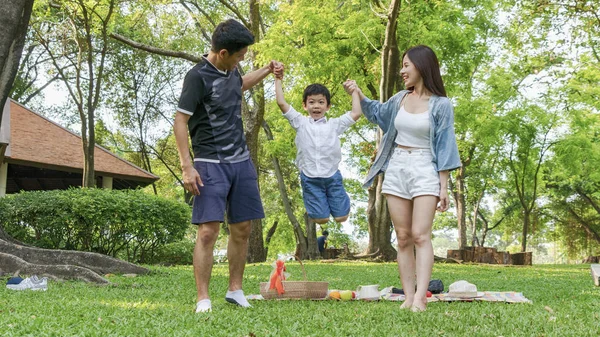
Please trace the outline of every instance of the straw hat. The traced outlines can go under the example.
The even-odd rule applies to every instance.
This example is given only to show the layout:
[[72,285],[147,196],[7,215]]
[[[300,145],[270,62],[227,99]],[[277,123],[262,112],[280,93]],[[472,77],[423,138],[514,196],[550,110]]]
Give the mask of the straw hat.
[[471,298],[483,296],[484,292],[478,292],[475,285],[464,280],[460,280],[453,283],[449,286],[448,296],[454,297],[465,298]]

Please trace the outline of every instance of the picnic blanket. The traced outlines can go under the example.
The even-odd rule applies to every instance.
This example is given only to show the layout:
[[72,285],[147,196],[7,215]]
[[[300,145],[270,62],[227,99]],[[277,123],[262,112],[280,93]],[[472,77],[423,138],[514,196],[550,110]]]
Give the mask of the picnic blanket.
[[[483,292],[478,292],[478,297],[468,298],[452,297],[447,293],[435,294],[428,298],[428,302],[452,302],[456,301],[469,302],[479,301],[490,302],[519,303],[534,303],[528,299],[521,292],[507,291],[509,292],[488,291]],[[405,295],[392,293],[391,286],[380,291],[381,299],[389,301],[405,301]],[[245,297],[249,300],[264,300],[263,296],[259,294],[255,295],[248,295]]]
[[[428,298],[428,302],[449,302],[458,301],[469,302],[478,301],[493,302],[516,303],[534,303],[528,299],[520,292],[502,292],[486,291],[484,292],[478,292],[478,297],[468,298],[453,297],[445,293],[435,294]],[[387,288],[381,291],[381,298],[390,301],[404,301],[406,297],[402,294],[395,294],[390,291],[386,291]]]
[[[450,297],[447,293],[435,294],[428,298],[428,302],[447,302],[460,301],[467,302],[480,301],[493,302],[516,303],[534,303],[519,292],[496,292],[488,291],[486,292],[480,292],[481,296],[470,298],[464,298]],[[391,301],[404,301],[406,297],[402,294],[395,294],[390,292],[382,294],[381,299]],[[249,300],[264,300],[263,296],[259,294],[254,295],[248,295],[245,297]]]

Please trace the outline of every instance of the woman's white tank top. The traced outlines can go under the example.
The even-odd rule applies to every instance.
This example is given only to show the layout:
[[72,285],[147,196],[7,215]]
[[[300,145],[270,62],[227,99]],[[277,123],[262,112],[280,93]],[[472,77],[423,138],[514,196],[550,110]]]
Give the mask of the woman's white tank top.
[[395,128],[398,132],[395,142],[399,145],[414,148],[430,149],[430,133],[429,112],[427,111],[418,114],[408,113],[402,105],[394,121]]

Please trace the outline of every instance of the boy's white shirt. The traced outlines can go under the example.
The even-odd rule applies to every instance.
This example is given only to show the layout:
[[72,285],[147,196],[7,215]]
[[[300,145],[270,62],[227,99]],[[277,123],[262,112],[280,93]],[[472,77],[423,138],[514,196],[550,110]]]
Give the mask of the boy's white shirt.
[[290,104],[290,109],[283,115],[289,122],[296,131],[295,143],[297,148],[297,156],[295,162],[300,171],[310,178],[327,178],[332,176],[337,172],[339,164],[341,161],[341,148],[339,136],[355,123],[349,112],[340,117],[329,119],[324,117],[316,121],[308,116],[303,115],[297,111]]

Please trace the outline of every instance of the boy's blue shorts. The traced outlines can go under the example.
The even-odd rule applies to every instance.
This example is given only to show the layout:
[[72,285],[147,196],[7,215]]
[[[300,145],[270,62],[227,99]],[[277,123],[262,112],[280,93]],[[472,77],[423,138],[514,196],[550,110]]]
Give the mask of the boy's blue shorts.
[[316,219],[322,219],[332,217],[343,217],[349,214],[350,210],[350,199],[343,186],[343,180],[339,169],[334,175],[328,178],[312,178],[307,176],[301,172],[301,182],[303,193],[304,204],[309,217]]
[[194,166],[200,175],[204,186],[199,186],[200,195],[194,197],[192,216],[192,224],[200,224],[217,221],[222,223],[226,212],[229,224],[264,218],[264,211],[259,192],[256,171],[253,162],[249,159],[238,163],[215,163],[195,161]]

